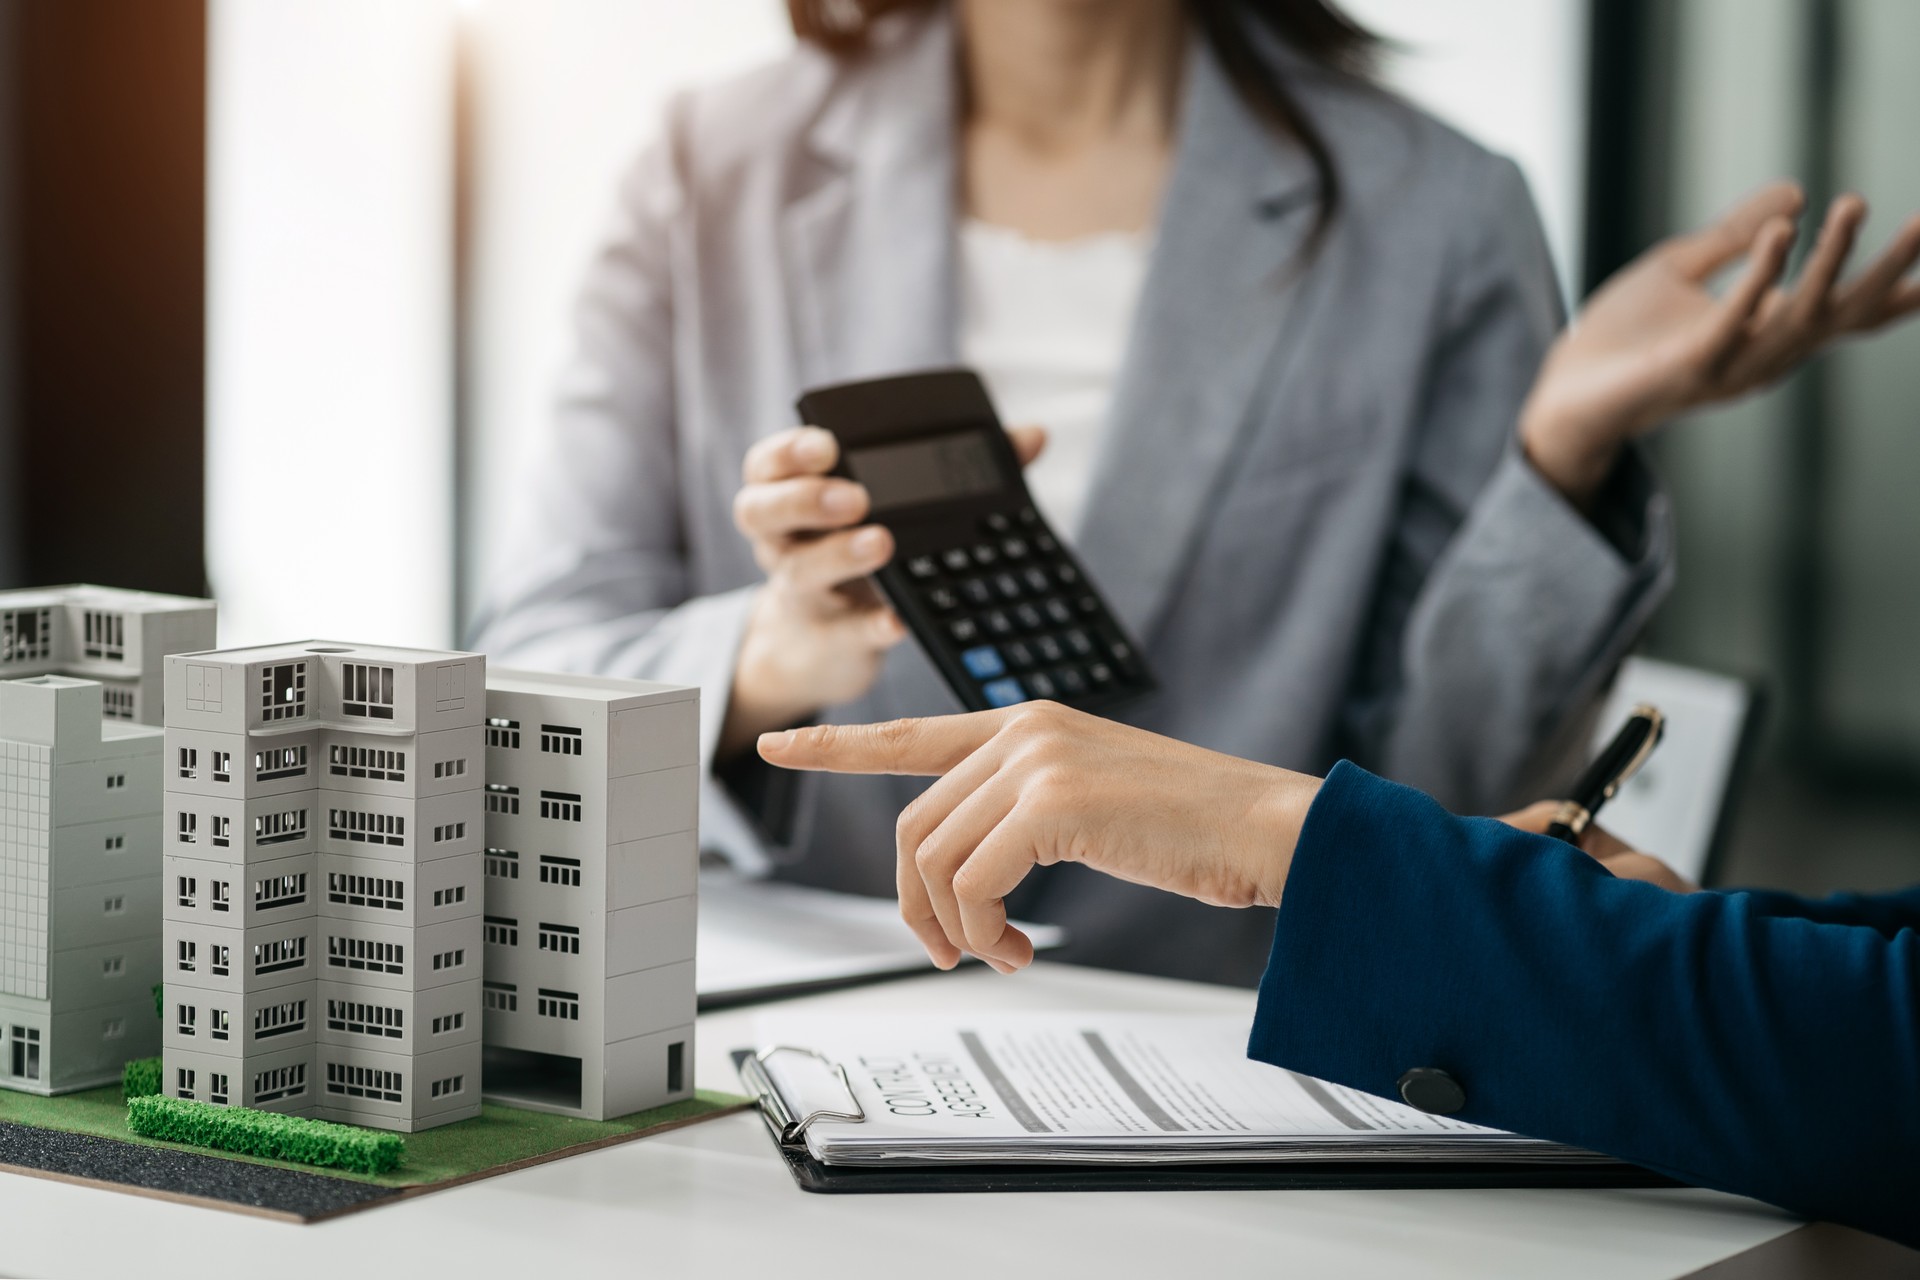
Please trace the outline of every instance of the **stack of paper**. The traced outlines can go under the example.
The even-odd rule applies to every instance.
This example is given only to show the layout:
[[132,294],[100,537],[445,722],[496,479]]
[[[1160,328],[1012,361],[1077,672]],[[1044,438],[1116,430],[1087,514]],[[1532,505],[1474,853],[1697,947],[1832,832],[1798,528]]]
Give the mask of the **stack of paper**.
[[1075,1014],[1006,1014],[969,1017],[814,1015],[758,1018],[755,1032],[761,1046],[795,1046],[766,1055],[765,1072],[795,1119],[814,1111],[848,1111],[848,1085],[864,1121],[818,1120],[804,1131],[813,1158],[827,1165],[1064,1163],[1129,1164],[1300,1160],[1590,1163],[1605,1159],[1595,1154],[1463,1123],[1253,1061],[1245,1057],[1246,1021],[1215,1016]]

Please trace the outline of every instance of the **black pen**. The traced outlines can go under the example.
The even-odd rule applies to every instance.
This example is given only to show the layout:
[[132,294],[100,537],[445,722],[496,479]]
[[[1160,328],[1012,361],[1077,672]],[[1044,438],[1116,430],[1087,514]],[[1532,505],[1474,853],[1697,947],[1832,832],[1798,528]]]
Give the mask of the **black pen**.
[[1658,744],[1664,731],[1664,717],[1657,707],[1641,703],[1633,708],[1626,722],[1605,749],[1594,758],[1575,783],[1569,799],[1563,800],[1545,834],[1575,845],[1603,804],[1614,796],[1625,783],[1635,775]]

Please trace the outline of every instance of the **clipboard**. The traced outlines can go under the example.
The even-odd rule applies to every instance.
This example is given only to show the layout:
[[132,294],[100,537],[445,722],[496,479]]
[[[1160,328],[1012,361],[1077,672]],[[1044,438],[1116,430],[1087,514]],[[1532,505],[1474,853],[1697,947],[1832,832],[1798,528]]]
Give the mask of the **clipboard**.
[[[753,1097],[779,1153],[800,1190],[817,1194],[1154,1191],[1482,1189],[1499,1188],[1636,1188],[1680,1186],[1676,1180],[1624,1162],[1444,1161],[1366,1162],[1294,1161],[1112,1165],[1022,1163],[965,1165],[951,1164],[887,1167],[828,1165],[812,1157],[805,1143],[806,1129],[819,1120],[859,1122],[865,1119],[843,1066],[803,1046],[775,1045],[759,1051],[736,1049],[730,1057]],[[827,1065],[847,1089],[848,1107],[794,1114],[765,1069],[766,1058],[782,1053],[805,1054]]]

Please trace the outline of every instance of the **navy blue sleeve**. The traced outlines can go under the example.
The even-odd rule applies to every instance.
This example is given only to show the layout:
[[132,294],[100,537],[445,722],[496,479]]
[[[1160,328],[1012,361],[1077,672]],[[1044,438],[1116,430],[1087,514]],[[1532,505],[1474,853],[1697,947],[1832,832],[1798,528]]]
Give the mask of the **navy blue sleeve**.
[[1432,1066],[1453,1074],[1468,1098],[1460,1119],[1608,1153],[1699,1185],[1736,1192],[1920,1246],[1920,935],[1762,912],[1748,893],[1676,894],[1614,876],[1568,846],[1485,819],[1457,819],[1424,796],[1341,763],[1328,778],[1309,814],[1289,873],[1249,1048],[1255,1058],[1392,1099],[1406,1069]]
[[1747,891],[1753,910],[1763,915],[1799,918],[1817,922],[1866,926],[1890,937],[1905,929],[1920,929],[1920,886],[1899,893],[1880,895],[1837,894],[1823,899],[1808,899],[1785,893],[1763,890]]

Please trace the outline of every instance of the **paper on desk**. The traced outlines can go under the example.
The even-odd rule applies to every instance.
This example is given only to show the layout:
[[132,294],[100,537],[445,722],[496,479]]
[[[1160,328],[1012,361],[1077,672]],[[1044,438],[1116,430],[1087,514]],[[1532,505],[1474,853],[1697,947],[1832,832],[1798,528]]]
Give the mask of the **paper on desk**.
[[[807,1129],[806,1143],[814,1158],[828,1164],[1073,1162],[1124,1163],[1299,1160],[1599,1160],[1594,1154],[1474,1126],[1247,1059],[1247,1024],[1238,1017],[1124,1014],[838,1015],[781,1013],[755,1019],[757,1044],[804,1046],[845,1067],[865,1122],[818,1120]],[[845,1109],[846,1089],[828,1066],[801,1053],[769,1055],[766,1070],[794,1114]]]
[[[695,981],[702,1004],[735,1003],[870,977],[932,969],[926,953],[900,917],[894,901],[830,892],[807,887],[710,873],[701,877]],[[1066,937],[1060,927],[1019,923],[1040,950],[1060,946]]]

